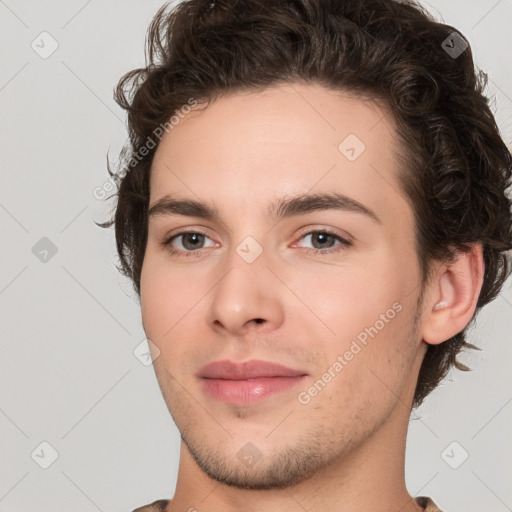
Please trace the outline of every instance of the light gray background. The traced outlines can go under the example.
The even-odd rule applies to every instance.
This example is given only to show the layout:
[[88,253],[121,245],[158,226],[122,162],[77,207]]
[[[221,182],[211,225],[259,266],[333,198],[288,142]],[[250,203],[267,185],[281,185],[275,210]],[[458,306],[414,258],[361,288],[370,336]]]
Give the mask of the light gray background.
[[[123,112],[112,99],[112,89],[124,72],[144,64],[143,48],[146,28],[162,1],[80,0],[54,1],[0,0],[0,152],[1,156],[0,221],[2,240],[0,275],[1,352],[0,357],[0,512],[23,511],[126,512],[156,499],[172,497],[176,480],[180,436],[165,406],[151,366],[144,366],[133,353],[144,341],[140,312],[129,282],[117,274],[113,229],[101,230],[92,222],[107,220],[113,203],[96,200],[92,191],[107,182],[106,153],[115,160],[126,136]],[[512,293],[510,279],[501,295],[479,317],[469,340],[484,349],[460,357],[475,370],[468,373],[452,372],[415,415],[411,423],[407,447],[406,482],[412,495],[431,495],[445,512],[512,511],[511,462],[512,394],[510,372],[512,356]],[[511,1],[431,0],[429,8],[462,31],[471,41],[477,65],[491,74],[490,93],[495,96],[499,125],[508,144],[512,141]],[[33,40],[42,47],[40,32],[47,31],[58,43],[58,49],[45,60],[30,47]],[[32,249],[45,236],[57,247],[57,253],[42,263]],[[53,449],[59,456],[46,470],[40,466],[51,462]],[[455,470],[451,466],[461,462],[465,450],[470,457]]]

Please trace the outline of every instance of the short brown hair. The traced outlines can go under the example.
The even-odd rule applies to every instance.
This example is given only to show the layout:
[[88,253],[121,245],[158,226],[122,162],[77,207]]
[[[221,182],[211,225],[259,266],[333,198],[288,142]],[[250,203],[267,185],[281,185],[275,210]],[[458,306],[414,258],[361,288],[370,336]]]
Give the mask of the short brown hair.
[[[511,202],[506,193],[511,184],[512,156],[503,141],[484,93],[488,75],[475,71],[470,45],[453,27],[440,23],[413,1],[382,0],[185,0],[170,10],[168,4],[159,9],[147,31],[146,66],[126,73],[116,86],[114,99],[128,113],[129,141],[120,153],[118,174],[108,171],[118,187],[115,217],[99,226],[108,227],[115,223],[116,244],[120,260],[119,270],[131,280],[140,298],[140,278],[147,240],[150,170],[157,145],[148,146],[156,131],[183,105],[193,98],[206,106],[222,94],[244,90],[258,90],[285,82],[306,81],[386,102],[396,121],[401,150],[400,182],[414,212],[417,251],[422,271],[422,285],[428,280],[432,261],[451,261],[456,251],[465,251],[473,243],[482,243],[485,266],[483,282],[475,313],[496,297],[512,269],[507,253],[512,247]],[[464,340],[466,329],[439,345],[429,345],[418,377],[413,406],[417,407],[448,373],[449,368],[469,369],[455,358],[464,347],[478,348]],[[139,157],[144,146],[146,157]]]

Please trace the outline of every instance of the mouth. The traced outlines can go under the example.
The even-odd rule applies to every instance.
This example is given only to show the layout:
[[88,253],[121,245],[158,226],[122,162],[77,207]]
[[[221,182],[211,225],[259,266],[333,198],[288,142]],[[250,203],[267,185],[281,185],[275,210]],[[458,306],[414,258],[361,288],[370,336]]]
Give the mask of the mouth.
[[264,401],[272,396],[290,391],[305,380],[307,373],[301,370],[294,369],[275,363],[254,360],[243,363],[232,362],[224,360],[211,363],[200,370],[196,376],[200,378],[203,391],[212,398],[225,403],[244,406],[251,405]]

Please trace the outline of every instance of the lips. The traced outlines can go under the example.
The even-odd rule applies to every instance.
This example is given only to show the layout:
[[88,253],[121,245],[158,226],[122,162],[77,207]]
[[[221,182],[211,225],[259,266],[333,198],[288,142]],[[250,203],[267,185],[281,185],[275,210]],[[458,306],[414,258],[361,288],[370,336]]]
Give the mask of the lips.
[[228,404],[242,406],[252,406],[262,402],[275,395],[290,396],[289,392],[304,381],[307,375],[304,371],[290,368],[276,363],[254,360],[242,363],[225,360],[211,363],[202,368],[197,375],[200,379],[202,390],[209,396],[221,402]]
[[241,363],[224,360],[211,363],[205,366],[198,372],[197,376],[201,378],[210,379],[239,380],[245,380],[278,377],[295,377],[307,375],[305,371],[290,368],[279,364],[258,360],[254,360]]

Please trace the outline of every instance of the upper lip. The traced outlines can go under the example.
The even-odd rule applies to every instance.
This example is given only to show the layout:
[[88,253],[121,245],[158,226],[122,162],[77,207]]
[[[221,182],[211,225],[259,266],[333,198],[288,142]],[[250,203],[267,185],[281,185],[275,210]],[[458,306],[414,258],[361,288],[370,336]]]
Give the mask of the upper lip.
[[306,372],[294,369],[275,363],[259,360],[253,360],[245,362],[234,362],[227,360],[213,362],[203,367],[197,374],[198,377],[214,379],[241,380],[256,378],[275,377],[293,377],[306,375]]

